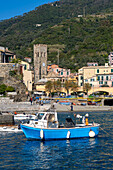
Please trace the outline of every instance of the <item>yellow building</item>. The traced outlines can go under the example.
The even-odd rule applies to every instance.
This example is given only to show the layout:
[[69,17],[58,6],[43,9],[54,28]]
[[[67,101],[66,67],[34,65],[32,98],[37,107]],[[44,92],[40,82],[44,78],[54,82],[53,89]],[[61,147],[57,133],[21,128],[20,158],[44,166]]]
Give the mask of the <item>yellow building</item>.
[[20,63],[22,68],[23,80],[23,81],[26,86],[28,90],[28,91],[32,91],[32,83],[33,75],[32,77],[33,74],[31,70],[30,72],[30,64],[24,61],[20,61],[22,62]]
[[[85,83],[89,83],[91,86],[94,92],[95,90],[96,89],[100,89],[98,88],[103,87],[103,91],[104,90],[104,86],[108,87],[108,90],[110,86],[112,89],[113,85],[113,66],[109,66],[106,62],[105,66],[96,66],[82,67],[82,68],[78,70],[78,85],[80,88],[81,86],[82,88]],[[111,94],[111,89],[110,92]]]

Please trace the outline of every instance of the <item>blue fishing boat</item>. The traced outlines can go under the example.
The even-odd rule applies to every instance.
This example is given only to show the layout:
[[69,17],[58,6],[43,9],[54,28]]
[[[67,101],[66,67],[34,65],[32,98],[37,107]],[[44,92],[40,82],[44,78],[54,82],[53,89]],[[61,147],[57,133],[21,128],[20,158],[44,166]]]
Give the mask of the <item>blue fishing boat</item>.
[[80,138],[89,137],[95,137],[98,135],[99,131],[99,124],[92,122],[94,123],[88,123],[88,115],[84,116],[77,115],[76,118],[80,120],[82,117],[82,120],[80,124],[74,122],[71,117],[67,117],[65,121],[65,124],[60,124],[58,120],[58,116],[56,111],[53,111],[49,112],[39,112],[37,115],[37,119],[35,120],[31,120],[29,123],[23,124],[20,125],[26,137],[26,138],[34,140],[49,140],[68,139]]

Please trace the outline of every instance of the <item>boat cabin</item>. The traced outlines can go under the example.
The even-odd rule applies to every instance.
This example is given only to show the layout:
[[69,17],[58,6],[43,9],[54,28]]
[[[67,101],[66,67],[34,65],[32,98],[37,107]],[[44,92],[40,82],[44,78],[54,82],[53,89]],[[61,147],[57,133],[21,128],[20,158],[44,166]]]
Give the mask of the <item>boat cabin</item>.
[[39,112],[37,115],[37,119],[35,120],[35,124],[37,127],[44,128],[58,128],[58,123],[57,112]]
[[[71,118],[69,115],[64,119],[63,117],[63,123],[62,121],[58,121],[58,116],[56,111],[51,112],[51,111],[49,112],[39,112],[37,115],[35,120],[31,120],[30,122],[31,126],[33,125],[34,127],[41,128],[68,128],[79,127],[89,125],[88,120],[89,119],[84,116],[80,116],[79,114],[74,118],[76,119]],[[87,123],[86,125],[86,121],[87,119]]]

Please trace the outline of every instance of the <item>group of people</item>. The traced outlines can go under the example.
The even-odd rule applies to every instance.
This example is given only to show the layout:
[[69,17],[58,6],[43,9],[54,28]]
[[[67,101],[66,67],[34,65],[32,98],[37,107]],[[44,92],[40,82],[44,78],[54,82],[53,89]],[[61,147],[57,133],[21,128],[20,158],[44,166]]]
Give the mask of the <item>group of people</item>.
[[[31,106],[33,103],[33,98],[31,96],[30,100]],[[39,105],[43,105],[43,101],[39,100]]]

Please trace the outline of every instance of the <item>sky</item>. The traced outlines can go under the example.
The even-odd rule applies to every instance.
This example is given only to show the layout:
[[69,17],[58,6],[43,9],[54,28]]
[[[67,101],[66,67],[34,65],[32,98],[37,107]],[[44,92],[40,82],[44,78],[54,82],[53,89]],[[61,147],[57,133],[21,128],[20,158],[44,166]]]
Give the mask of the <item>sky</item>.
[[15,16],[22,15],[22,14],[30,11],[35,9],[37,7],[43,4],[50,3],[50,2],[54,2],[56,0],[1,0],[0,5],[0,20],[8,19]]

